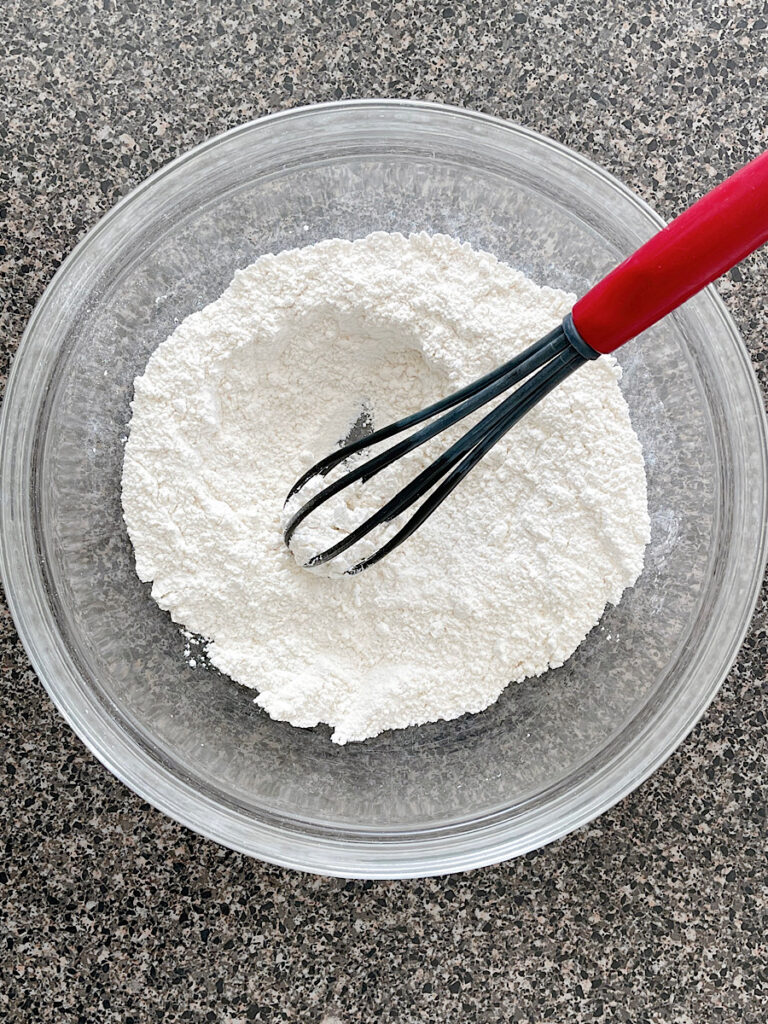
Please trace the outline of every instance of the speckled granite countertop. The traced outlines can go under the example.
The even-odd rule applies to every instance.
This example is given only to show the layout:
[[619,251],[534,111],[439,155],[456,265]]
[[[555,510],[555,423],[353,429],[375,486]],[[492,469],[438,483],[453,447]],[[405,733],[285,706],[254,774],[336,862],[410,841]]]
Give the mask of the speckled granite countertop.
[[[161,816],[120,785],[85,751],[42,692],[4,608],[0,607],[2,779],[0,817],[4,855],[0,871],[0,1014],[12,1022],[266,1021],[369,1022],[518,1021],[747,1024],[764,1020],[768,1000],[766,824],[768,620],[763,599],[735,668],[699,727],[653,778],[596,823],[537,853],[495,868],[444,879],[398,883],[345,883],[277,870],[217,847]],[[7,211],[0,241],[2,379],[33,305],[73,244],[111,205],[152,171],[196,143],[244,120],[293,105],[352,96],[411,96],[458,104],[510,118],[557,138],[611,170],[668,217],[768,143],[767,9],[758,0],[623,0],[607,6],[587,0],[426,4],[406,0],[260,3],[7,0],[0,12],[3,89],[0,93],[0,195]],[[768,378],[768,253],[762,251],[720,283],[720,291],[743,332],[764,386]]]

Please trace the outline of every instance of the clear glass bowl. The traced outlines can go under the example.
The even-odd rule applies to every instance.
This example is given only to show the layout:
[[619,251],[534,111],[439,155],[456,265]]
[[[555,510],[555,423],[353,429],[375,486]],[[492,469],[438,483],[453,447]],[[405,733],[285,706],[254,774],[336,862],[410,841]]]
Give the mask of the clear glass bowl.
[[646,457],[653,528],[643,576],[564,667],[509,689],[485,713],[390,734],[341,748],[330,744],[327,729],[301,730],[269,719],[254,706],[251,692],[201,666],[187,665],[178,628],[154,603],[136,576],[118,496],[132,381],[177,322],[221,293],[236,270],[263,254],[335,236],[358,237],[375,230],[447,232],[495,254],[539,281],[580,293],[659,227],[659,217],[611,177],[567,149],[521,128],[469,112],[413,102],[363,101],[296,110],[254,122],[214,139],[160,171],[115,207],[87,236],[58,272],[31,319],[11,374],[2,417],[2,566],[10,607],[32,663],[61,712],[96,756],[134,791],[177,820],[227,846],[282,865],[344,876],[393,877],[442,873],[488,864],[537,848],[597,816],[646,778],[687,734],[711,700],[736,655],[756,599],[766,548],[766,427],[760,396],[743,343],[714,291],[709,290],[621,352],[623,386]]

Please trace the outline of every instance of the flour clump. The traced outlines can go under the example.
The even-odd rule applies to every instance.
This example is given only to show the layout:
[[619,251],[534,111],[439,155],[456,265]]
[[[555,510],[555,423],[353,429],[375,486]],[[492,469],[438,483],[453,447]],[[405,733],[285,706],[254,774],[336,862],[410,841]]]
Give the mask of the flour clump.
[[411,539],[374,567],[354,577],[331,578],[302,569],[282,541],[282,506],[290,486],[311,464],[334,448],[364,413],[376,427],[429,404],[506,361],[558,324],[575,297],[534,283],[496,258],[449,237],[378,233],[356,241],[335,239],[261,258],[239,273],[221,298],[186,318],[153,355],[136,381],[123,474],[123,509],[141,580],[152,582],[152,597],[179,625],[207,639],[206,653],[215,667],[256,692],[255,701],[273,717],[303,727],[329,723],[336,743],[365,739],[384,731],[480,711],[493,703],[508,684],[561,665],[641,572],[649,528],[643,456],[619,386],[620,370],[611,356],[587,364],[560,385],[495,447]]

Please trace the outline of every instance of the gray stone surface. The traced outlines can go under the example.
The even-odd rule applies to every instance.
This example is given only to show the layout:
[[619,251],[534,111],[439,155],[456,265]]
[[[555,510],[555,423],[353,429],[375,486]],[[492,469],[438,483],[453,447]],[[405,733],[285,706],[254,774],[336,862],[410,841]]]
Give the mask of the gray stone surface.
[[[0,1012],[6,1021],[62,1022],[224,1021],[409,1022],[459,1020],[707,1024],[763,1021],[768,1000],[766,953],[766,802],[768,614],[764,597],[734,669],[702,723],[650,781],[595,823],[544,850],[499,867],[444,879],[398,883],[345,883],[268,868],[192,835],[136,799],[88,754],[48,702],[27,661],[4,606],[0,607],[2,786],[0,790],[0,921]],[[252,117],[301,103],[357,96],[411,96],[458,104],[510,118],[562,140],[615,173],[668,217],[768,143],[767,8],[758,0],[622,0],[608,5],[584,0],[426,4],[412,0],[256,3],[7,0],[0,10],[0,201],[6,209],[0,246],[2,379],[33,304],[74,242],[118,199],[152,171],[199,141]],[[768,373],[768,254],[763,250],[720,283],[720,291],[743,332],[764,387]]]

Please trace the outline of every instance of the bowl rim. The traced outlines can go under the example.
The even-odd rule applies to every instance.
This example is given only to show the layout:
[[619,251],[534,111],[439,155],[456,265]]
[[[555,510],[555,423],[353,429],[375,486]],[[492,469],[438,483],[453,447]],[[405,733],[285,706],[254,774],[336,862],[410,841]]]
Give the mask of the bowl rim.
[[[41,598],[30,527],[15,513],[14,484],[25,469],[15,455],[20,383],[34,354],[30,349],[37,322],[85,251],[119,214],[181,166],[224,142],[267,125],[340,111],[382,111],[399,109],[467,120],[515,135],[556,153],[604,182],[645,216],[651,230],[665,223],[653,209],[606,170],[562,144],[502,118],[454,106],[412,99],[358,99],[303,105],[249,121],[206,140],[161,167],[110,208],[84,236],[63,261],[34,308],[11,365],[0,416],[0,572],[11,614],[32,666],[58,710],[95,757],[137,795],[188,828],[227,847],[276,865],[327,875],[364,878],[402,878],[444,874],[492,864],[541,847],[586,824],[629,794],[665,761],[696,725],[728,674],[749,627],[761,587],[768,546],[768,425],[759,384],[741,335],[713,285],[702,293],[734,345],[760,434],[763,462],[760,494],[753,496],[762,510],[762,526],[750,579],[742,587],[743,621],[728,651],[721,651],[719,668],[707,690],[695,694],[686,710],[656,742],[643,748],[644,730],[638,733],[632,772],[618,771],[616,765],[559,795],[551,805],[547,823],[534,821],[530,811],[516,812],[514,833],[509,831],[510,818],[496,812],[450,825],[400,831],[398,840],[379,829],[340,829],[325,832],[305,828],[303,822],[269,816],[255,821],[205,795],[155,760],[104,711],[99,711],[76,686],[63,685],[61,679],[76,671],[50,642],[57,634],[49,625],[50,611]],[[48,624],[50,636],[41,635]]]

